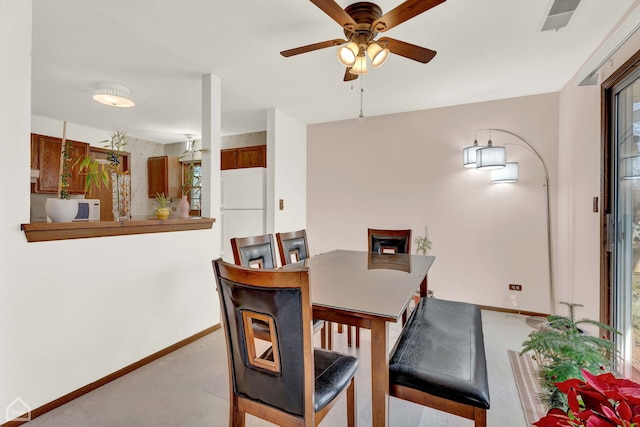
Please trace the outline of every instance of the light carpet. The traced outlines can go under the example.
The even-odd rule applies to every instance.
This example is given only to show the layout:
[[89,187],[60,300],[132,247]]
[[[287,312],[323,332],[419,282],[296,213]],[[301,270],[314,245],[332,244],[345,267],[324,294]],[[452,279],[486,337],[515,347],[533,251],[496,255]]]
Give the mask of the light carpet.
[[519,352],[508,350],[509,358],[526,421],[528,426],[537,421],[546,414],[545,408],[540,402],[538,397],[541,392],[541,390],[536,373],[536,365],[530,354],[525,354],[520,356]]

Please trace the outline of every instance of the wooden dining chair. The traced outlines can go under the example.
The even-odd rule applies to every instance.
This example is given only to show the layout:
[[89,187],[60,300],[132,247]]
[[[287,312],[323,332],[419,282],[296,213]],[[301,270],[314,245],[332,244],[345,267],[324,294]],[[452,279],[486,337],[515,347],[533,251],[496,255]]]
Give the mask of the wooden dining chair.
[[[411,237],[412,229],[402,230],[394,230],[376,229],[368,228],[368,251],[379,254],[410,254],[411,246]],[[360,328],[355,326],[355,343],[357,349],[360,343]],[[351,346],[351,326],[347,326],[348,341],[348,345]],[[403,325],[406,320],[406,311],[403,315]]]
[[[246,414],[251,414],[281,426],[317,426],[340,397],[346,393],[347,423],[349,427],[356,427],[355,397],[355,375],[358,365],[358,359],[352,356],[312,347],[312,312],[308,268],[300,268],[293,270],[269,270],[248,268],[230,264],[219,259],[212,262],[221,306],[228,358],[230,404],[229,427],[245,426]],[[257,321],[268,324],[269,333],[267,341],[255,337],[253,325]]]
[[368,252],[376,252],[381,254],[386,253],[391,253],[410,254],[411,244],[411,234],[412,230],[390,230],[374,229],[368,228]]
[[231,245],[235,264],[252,268],[256,268],[273,269],[277,267],[277,261],[272,234],[264,234],[266,235],[253,236],[238,238],[231,238]]
[[[266,235],[254,236],[239,238],[231,238],[231,245],[235,264],[250,268],[267,269],[273,269],[277,267],[274,242],[271,233]],[[331,345],[327,345],[327,334],[324,320],[314,320],[314,333],[321,332],[321,347],[331,349]],[[255,322],[255,334],[264,338],[267,332],[268,334],[267,325],[260,322]]]
[[[301,261],[309,257],[309,251],[305,229],[297,231],[280,233],[276,233],[276,240],[280,257],[281,265],[288,265],[295,262]],[[321,347],[332,350],[332,323],[327,321],[323,321],[313,320],[316,327],[313,331],[317,331],[320,326],[315,324],[322,321],[321,332]]]
[[281,265],[286,265],[306,259],[309,257],[308,245],[306,233],[306,230],[302,230],[282,233],[276,233],[276,239],[280,255]]

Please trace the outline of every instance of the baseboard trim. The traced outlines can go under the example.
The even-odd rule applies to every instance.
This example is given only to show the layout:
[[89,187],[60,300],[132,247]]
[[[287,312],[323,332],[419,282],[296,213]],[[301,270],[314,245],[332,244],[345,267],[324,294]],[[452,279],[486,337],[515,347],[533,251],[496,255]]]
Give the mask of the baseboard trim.
[[[218,323],[208,328],[144,358],[125,367],[102,378],[95,381],[31,411],[31,419],[34,419],[81,396],[90,392],[135,370],[191,343],[203,337],[220,329],[221,325]],[[20,421],[12,420],[0,425],[0,427],[14,427],[22,425],[29,421]]]
[[517,310],[506,308],[489,306],[479,305],[478,306],[480,309],[485,310],[501,312],[513,314],[517,314],[527,316],[544,317],[546,318],[550,314],[529,311]]

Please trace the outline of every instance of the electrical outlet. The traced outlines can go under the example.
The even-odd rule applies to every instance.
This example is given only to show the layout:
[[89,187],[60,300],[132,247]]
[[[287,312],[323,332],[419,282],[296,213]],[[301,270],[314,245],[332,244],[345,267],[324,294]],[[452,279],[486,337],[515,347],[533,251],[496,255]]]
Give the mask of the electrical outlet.
[[516,291],[522,291],[522,285],[520,284],[511,284],[511,282],[508,286],[509,290]]

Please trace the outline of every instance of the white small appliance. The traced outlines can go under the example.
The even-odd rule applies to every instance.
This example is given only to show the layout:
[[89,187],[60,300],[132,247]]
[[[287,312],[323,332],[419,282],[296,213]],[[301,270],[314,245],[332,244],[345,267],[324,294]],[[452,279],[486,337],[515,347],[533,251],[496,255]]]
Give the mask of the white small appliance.
[[100,221],[100,199],[78,199],[78,213],[73,221]]

